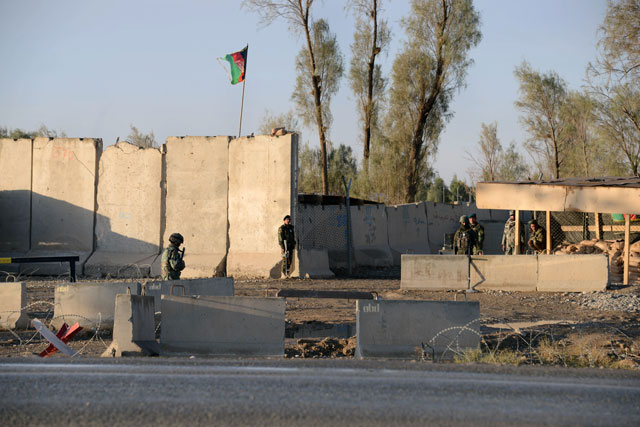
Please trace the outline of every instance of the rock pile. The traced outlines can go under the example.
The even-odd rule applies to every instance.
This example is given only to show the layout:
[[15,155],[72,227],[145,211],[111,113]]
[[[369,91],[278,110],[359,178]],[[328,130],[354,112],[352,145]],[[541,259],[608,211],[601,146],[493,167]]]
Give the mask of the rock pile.
[[[593,240],[584,240],[576,244],[570,244],[568,243],[561,245],[554,250],[554,254],[558,255],[573,254],[594,254],[605,253],[609,255],[610,282],[616,283],[622,281],[624,269],[624,241],[602,240]],[[629,264],[630,278],[630,282],[640,282],[640,241],[633,243],[630,247],[630,259]]]
[[568,297],[563,301],[575,303],[586,308],[604,311],[639,312],[640,312],[640,295],[636,294],[619,294],[608,292],[595,292],[593,293],[564,295]]

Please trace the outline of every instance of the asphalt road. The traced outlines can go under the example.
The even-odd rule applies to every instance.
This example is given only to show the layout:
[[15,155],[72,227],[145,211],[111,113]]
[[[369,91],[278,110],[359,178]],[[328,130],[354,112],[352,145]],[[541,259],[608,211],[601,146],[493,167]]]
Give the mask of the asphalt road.
[[255,361],[166,359],[72,360],[59,358],[42,363],[31,359],[0,361],[0,421],[2,425],[263,425],[386,425],[582,425],[640,425],[640,374],[636,372],[580,369],[491,367],[429,364],[421,362],[347,361]]

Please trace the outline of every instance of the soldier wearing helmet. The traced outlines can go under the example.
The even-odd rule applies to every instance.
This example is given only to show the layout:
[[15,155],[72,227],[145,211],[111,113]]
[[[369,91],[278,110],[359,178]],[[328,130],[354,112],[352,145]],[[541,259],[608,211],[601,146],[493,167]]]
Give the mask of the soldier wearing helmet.
[[[515,250],[515,228],[516,223],[515,218],[515,211],[510,209],[509,213],[509,217],[505,224],[502,239],[502,249],[505,255],[510,255],[514,254]],[[519,244],[520,252],[522,252],[523,245],[524,239],[524,232],[521,222],[520,225],[520,235]]]
[[477,238],[476,234],[470,226],[468,218],[465,214],[460,217],[460,228],[456,232],[454,236],[454,253],[462,255],[471,255],[476,244]]
[[182,235],[178,233],[173,233],[169,238],[170,244],[164,249],[161,260],[162,276],[162,280],[180,280],[181,272],[186,267],[183,259],[184,255],[184,248],[181,252],[179,248],[184,241],[184,239]]

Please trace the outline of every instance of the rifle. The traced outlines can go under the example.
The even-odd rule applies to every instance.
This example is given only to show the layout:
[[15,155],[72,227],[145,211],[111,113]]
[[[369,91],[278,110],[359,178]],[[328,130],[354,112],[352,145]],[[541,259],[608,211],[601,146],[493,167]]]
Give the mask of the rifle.
[[289,253],[287,242],[288,241],[284,240],[285,252],[284,250],[283,256],[283,260],[285,267],[285,274],[288,278],[289,274],[289,267],[288,263]]

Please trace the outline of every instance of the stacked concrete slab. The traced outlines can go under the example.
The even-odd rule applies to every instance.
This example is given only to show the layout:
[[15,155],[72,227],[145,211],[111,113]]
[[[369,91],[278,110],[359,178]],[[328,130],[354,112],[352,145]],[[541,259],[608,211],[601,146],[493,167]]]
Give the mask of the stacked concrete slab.
[[58,328],[64,323],[71,324],[77,322],[85,329],[97,328],[104,329],[113,329],[115,306],[115,299],[117,294],[124,294],[141,295],[141,283],[129,282],[112,283],[108,282],[77,282],[75,283],[61,283],[56,285],[54,293],[54,317],[52,324]]
[[6,283],[0,283],[0,329],[26,329],[29,325],[29,319],[25,307],[27,306],[26,283],[22,282],[10,282]]
[[[295,224],[297,154],[298,140],[297,133],[279,137],[259,136],[234,139],[229,143],[229,203],[228,207],[229,229],[229,250],[227,260],[227,274],[235,276],[264,277],[280,277],[282,260],[277,238],[277,229],[282,223],[284,215],[291,214]],[[297,276],[299,271],[292,271],[292,275]]]
[[469,287],[476,290],[535,291],[570,292],[601,291],[605,290],[608,282],[608,261],[605,255],[573,255],[562,256],[542,255],[536,256],[520,255],[516,256],[504,255],[472,256],[469,260],[466,256],[428,255],[402,255],[401,289],[449,290],[463,290]]
[[[11,139],[1,138],[0,143],[0,256],[15,256],[26,253],[29,249],[30,222],[31,212],[32,143],[31,139]],[[6,270],[7,265],[3,265],[0,270]],[[17,265],[12,269],[17,270]]]
[[202,354],[222,356],[284,356],[285,301],[281,298],[219,297],[202,297],[162,296],[162,324],[160,341],[163,355],[174,354]]
[[[85,274],[89,276],[133,277],[148,276],[152,274],[152,266],[158,257],[160,248],[162,197],[162,154],[158,149],[150,148],[144,149],[127,142],[120,142],[105,149],[100,160],[98,190],[97,194],[96,237],[96,250],[85,265]],[[157,266],[154,274],[159,274]]]
[[[166,247],[170,235],[177,232],[184,236],[186,252],[185,261],[186,267],[182,274],[182,278],[210,277],[224,274],[228,243],[227,237],[229,216],[227,208],[228,198],[229,137],[225,136],[211,137],[195,136],[169,137],[165,145],[166,159],[166,224],[162,241]],[[245,206],[247,213],[258,209],[256,205],[250,203]]]
[[424,203],[409,204],[390,206],[386,207],[388,235],[389,244],[393,257],[393,264],[400,267],[401,258],[401,254],[428,254],[432,253],[428,241],[426,212]]
[[146,285],[146,295],[153,296],[155,305],[157,311],[161,311],[161,296],[164,295],[168,296],[173,294],[180,296],[184,295],[189,296],[234,296],[234,279],[229,277],[221,278],[192,279],[172,281],[160,281],[148,282]]
[[[33,142],[33,163],[31,233],[30,256],[67,255],[79,255],[81,267],[93,251],[94,219],[99,156],[102,152],[102,143],[101,139],[65,138],[36,138]],[[43,264],[23,264],[22,271],[35,271],[39,274],[57,275],[67,273],[68,264]]]
[[385,267],[393,265],[393,257],[389,245],[388,238],[386,209],[384,205],[365,205],[351,207],[352,237],[355,261],[358,266]]
[[372,301],[358,300],[356,306],[356,321],[357,337],[356,358],[415,358],[422,357],[423,353],[432,357],[453,357],[453,351],[459,352],[468,349],[478,348],[480,343],[479,322],[480,311],[478,302],[428,301],[408,301],[376,300]]

